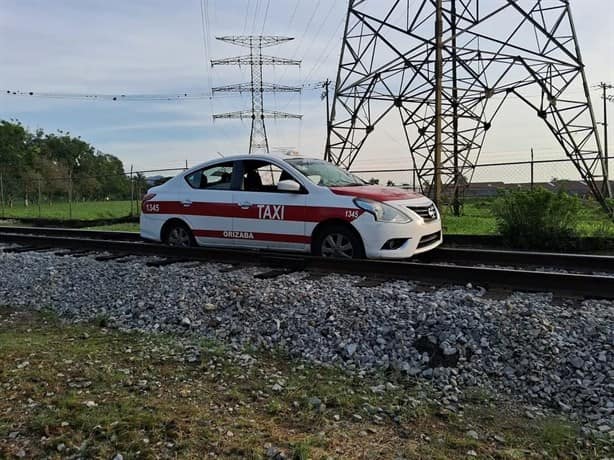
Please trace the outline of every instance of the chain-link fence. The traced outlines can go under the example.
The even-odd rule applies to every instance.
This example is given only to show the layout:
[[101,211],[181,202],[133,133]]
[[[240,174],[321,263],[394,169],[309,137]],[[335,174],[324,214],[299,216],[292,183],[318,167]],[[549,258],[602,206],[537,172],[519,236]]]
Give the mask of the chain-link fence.
[[[570,193],[583,196],[590,194],[589,189],[572,161],[568,159],[551,159],[547,160],[494,163],[485,163],[477,165],[462,178],[468,186],[464,188],[464,197],[495,197],[500,190],[507,190],[521,188],[541,187],[552,190],[563,190]],[[382,185],[394,185],[417,191],[421,189],[418,175],[415,169],[380,169],[362,170],[358,169],[353,172],[365,180]],[[614,163],[611,159],[609,171],[614,171]]]
[[[70,174],[56,177],[21,177],[5,167],[0,167],[0,218],[41,218],[71,220],[91,220],[138,216],[140,209],[140,202],[147,189],[164,181],[187,167],[134,171],[122,174],[90,176],[74,176]],[[524,187],[539,186],[552,190],[562,189],[568,192],[582,196],[589,196],[589,190],[572,162],[568,159],[546,160],[518,162],[486,163],[475,166],[470,177],[465,178],[471,183],[464,191],[464,198],[481,197],[495,197],[500,190]],[[415,170],[409,169],[377,169],[352,171],[365,180],[383,185],[394,185],[420,191],[420,184]],[[610,161],[610,170],[614,170],[614,163]]]
[[35,177],[20,177],[13,173],[0,169],[0,219],[33,219],[40,218],[47,219],[80,220],[114,219],[123,217],[138,216],[140,209],[140,202],[147,189],[162,182],[186,168],[172,168],[166,169],[136,171],[120,174],[90,176],[78,175]]

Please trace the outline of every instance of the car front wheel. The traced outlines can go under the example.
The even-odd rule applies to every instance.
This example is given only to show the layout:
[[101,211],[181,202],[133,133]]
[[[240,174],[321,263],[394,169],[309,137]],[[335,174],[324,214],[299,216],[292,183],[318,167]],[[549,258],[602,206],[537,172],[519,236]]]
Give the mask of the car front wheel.
[[186,225],[178,223],[173,223],[170,227],[167,233],[166,244],[173,247],[189,247],[193,246],[193,238],[192,234],[190,230]]
[[365,256],[361,241],[352,231],[342,226],[331,226],[320,233],[316,239],[315,244],[313,249],[314,255],[325,257],[344,258],[350,259],[353,258],[364,258]]

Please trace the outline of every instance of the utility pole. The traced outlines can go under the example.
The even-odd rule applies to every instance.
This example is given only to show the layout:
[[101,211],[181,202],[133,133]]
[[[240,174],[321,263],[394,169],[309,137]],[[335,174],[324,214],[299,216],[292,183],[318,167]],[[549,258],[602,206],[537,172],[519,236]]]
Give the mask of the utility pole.
[[436,30],[436,51],[435,74],[436,84],[435,93],[435,136],[434,169],[434,201],[437,206],[441,208],[442,200],[441,161],[442,159],[442,104],[443,82],[443,0],[437,0],[436,11],[436,22],[435,26]]
[[130,172],[130,181],[131,193],[131,197],[130,216],[134,216],[134,189],[133,170],[133,165],[131,165]]
[[41,204],[42,198],[41,183],[41,179],[39,178],[37,182],[38,184],[38,217],[41,218]]
[[329,99],[329,92],[330,80],[327,78],[323,85],[325,91],[326,109],[326,116],[327,136],[326,140],[325,153],[325,161],[331,161],[330,154],[330,137],[328,134],[330,132],[331,124],[330,114]]
[[69,206],[69,219],[72,220],[72,167],[69,172],[68,196]]
[[5,204],[4,195],[3,178],[3,174],[1,170],[0,173],[0,198],[1,212],[1,216],[4,220],[5,216]]
[[292,37],[269,36],[232,36],[216,37],[218,40],[239,46],[249,48],[249,55],[222,59],[212,60],[210,65],[249,65],[251,72],[251,82],[212,88],[212,93],[221,92],[251,92],[251,110],[226,113],[213,115],[213,119],[252,119],[251,127],[249,153],[262,152],[269,153],[269,145],[264,118],[280,119],[285,118],[302,118],[302,115],[293,114],[275,111],[265,111],[264,106],[263,93],[292,92],[301,92],[301,87],[293,87],[263,82],[262,65],[299,65],[302,61],[263,55],[262,48],[273,46],[292,40]]
[[462,176],[459,167],[459,140],[458,87],[458,71],[457,32],[456,0],[451,0],[451,25],[452,41],[451,45],[452,51],[452,95],[453,139],[454,184],[453,211],[454,216],[460,216],[461,203],[460,196],[460,186],[465,187],[464,179],[460,185]]
[[531,192],[534,188],[534,150],[535,149],[531,148],[531,160],[530,177],[531,177],[530,182],[530,186]]
[[604,190],[607,192],[609,189],[609,162],[608,139],[608,128],[607,105],[608,101],[610,100],[606,92],[610,89],[614,89],[613,85],[602,82],[599,84],[599,88],[603,91],[602,99],[603,97],[603,110],[604,142]]

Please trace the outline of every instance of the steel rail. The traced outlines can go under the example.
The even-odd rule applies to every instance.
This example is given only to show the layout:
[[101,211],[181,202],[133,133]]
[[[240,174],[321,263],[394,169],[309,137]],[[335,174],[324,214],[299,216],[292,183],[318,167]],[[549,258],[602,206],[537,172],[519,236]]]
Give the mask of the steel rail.
[[415,256],[418,260],[427,261],[435,261],[468,264],[517,265],[537,267],[547,267],[571,270],[597,272],[601,271],[614,272],[614,256],[557,253],[526,251],[497,250],[441,247],[422,255]]
[[0,233],[0,242],[21,244],[36,247],[47,248],[51,247],[80,250],[104,251],[126,255],[167,257],[207,262],[238,263],[245,265],[261,265],[298,271],[300,270],[362,275],[386,279],[400,279],[439,284],[471,284],[478,286],[537,292],[551,292],[561,295],[614,299],[614,281],[613,277],[576,274],[463,266],[428,263],[369,260],[345,260],[315,257],[306,255],[283,254],[264,251],[228,250],[206,248],[177,248],[143,242],[125,241],[117,241],[18,234]]
[[[143,241],[137,232],[88,230],[59,227],[32,227],[0,226],[0,233],[12,233],[87,238],[95,238],[112,240],[135,241]],[[446,249],[454,249],[459,248],[459,254],[462,249],[472,248],[476,248],[492,250],[496,252],[495,248],[499,248],[503,246],[503,240],[501,236],[495,235],[446,235],[444,237],[444,244],[453,246],[453,248],[446,246]],[[589,249],[594,249],[593,246],[600,248],[607,242],[606,246],[614,248],[614,239],[589,237],[581,239],[587,243]],[[547,263],[539,261],[536,265],[551,265]],[[538,252],[532,254],[550,254]],[[528,253],[525,251],[520,251],[517,253]],[[555,256],[560,253],[553,253]],[[531,263],[526,262],[527,266]]]
[[0,226],[0,235],[8,233],[11,234],[49,236],[78,238],[97,239],[102,239],[112,241],[142,241],[140,234],[135,232],[111,231],[89,230],[51,227],[22,227]]
[[[548,267],[581,271],[614,271],[614,256],[556,253],[528,251],[518,251],[466,248],[448,247],[440,247],[433,251],[413,257],[412,261],[431,262],[444,262],[468,264],[519,265],[537,267]],[[132,232],[65,229],[64,228],[0,227],[0,235],[6,233],[93,239],[102,239],[112,241],[142,241],[140,234]]]

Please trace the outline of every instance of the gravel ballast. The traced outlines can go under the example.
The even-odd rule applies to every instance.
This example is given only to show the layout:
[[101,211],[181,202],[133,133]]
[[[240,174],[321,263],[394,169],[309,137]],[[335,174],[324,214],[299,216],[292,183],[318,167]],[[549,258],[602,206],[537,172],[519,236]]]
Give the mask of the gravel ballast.
[[614,301],[555,299],[549,294],[514,293],[504,298],[490,297],[488,292],[478,287],[450,287],[433,289],[405,281],[386,282],[378,286],[360,287],[362,277],[342,275],[313,276],[302,271],[268,279],[253,278],[267,268],[249,267],[230,269],[229,265],[188,263],[148,268],[144,258],[122,263],[95,261],[93,257],[61,257],[48,253],[0,253],[0,304],[40,309],[49,307],[67,321],[101,320],[113,327],[128,330],[200,334],[240,347],[247,345],[286,351],[291,356],[319,363],[334,364],[360,372],[392,370],[408,378],[428,379],[443,395],[443,402],[453,409],[461,391],[479,386],[526,402],[537,408],[564,413],[604,433],[614,434]]

